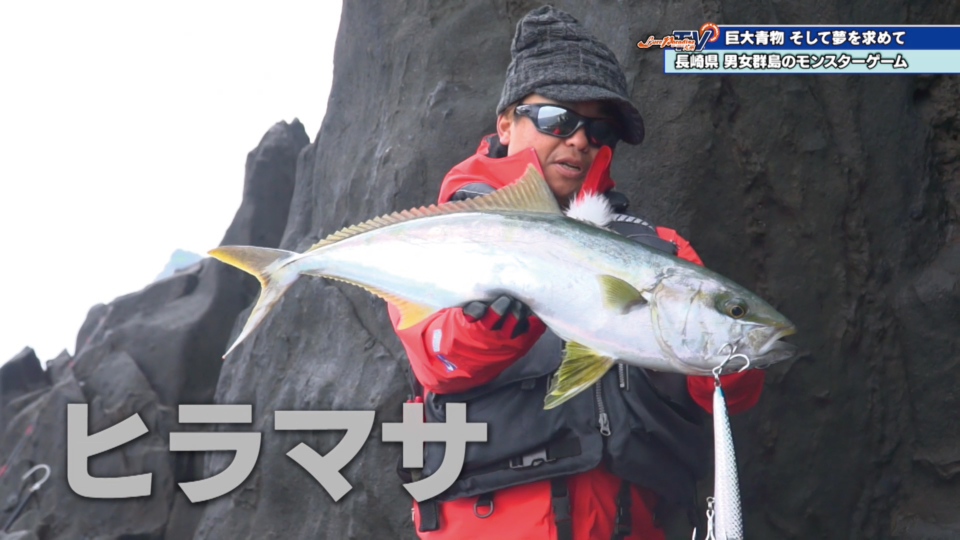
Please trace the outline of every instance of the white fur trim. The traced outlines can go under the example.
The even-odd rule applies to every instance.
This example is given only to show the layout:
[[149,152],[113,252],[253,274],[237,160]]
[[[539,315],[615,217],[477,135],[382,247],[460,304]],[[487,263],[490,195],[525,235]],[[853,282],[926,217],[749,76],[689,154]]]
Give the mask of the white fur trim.
[[600,194],[592,193],[588,193],[582,196],[575,196],[571,201],[570,207],[566,212],[566,216],[574,219],[593,224],[599,227],[604,227],[609,223],[614,220],[614,213],[606,197]]

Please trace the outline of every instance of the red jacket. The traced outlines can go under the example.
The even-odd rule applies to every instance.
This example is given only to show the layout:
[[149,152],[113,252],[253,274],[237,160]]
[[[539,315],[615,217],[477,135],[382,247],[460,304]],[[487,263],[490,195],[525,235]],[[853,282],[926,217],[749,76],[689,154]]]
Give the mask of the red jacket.
[[[414,374],[426,390],[439,394],[460,392],[490,381],[513,362],[523,356],[544,331],[544,324],[532,316],[530,330],[513,339],[509,337],[515,321],[511,319],[498,330],[490,329],[492,314],[474,323],[466,322],[460,307],[441,310],[415,325],[397,332],[406,351]],[[556,539],[549,481],[540,481],[496,491],[495,514],[486,519],[476,518],[473,506],[476,496],[439,503],[440,529],[430,532],[419,532],[420,538],[434,540],[478,538],[495,538],[499,540]],[[605,470],[602,464],[595,469],[568,477],[574,540],[610,539],[616,510],[615,500],[621,480]],[[446,202],[460,187],[480,181],[498,189],[510,184],[522,175],[529,163],[543,172],[533,149],[503,158],[487,158],[488,148],[485,140],[473,156],[453,168],[442,181],[438,203]],[[750,371],[722,376],[724,392],[731,414],[752,407],[759,397],[764,376],[762,371]],[[652,510],[656,502],[656,494],[632,485],[632,531],[629,540],[663,539],[663,533],[653,525]],[[614,186],[608,174],[611,154],[602,148],[588,174],[583,188],[603,192]],[[712,412],[713,378],[688,376],[687,386],[692,398],[708,412]],[[657,235],[678,245],[678,256],[698,264],[703,264],[690,244],[671,229],[656,227]],[[388,309],[395,331],[400,313],[388,303]],[[414,503],[414,519],[419,530],[419,511]],[[433,335],[442,337],[433,343]]]

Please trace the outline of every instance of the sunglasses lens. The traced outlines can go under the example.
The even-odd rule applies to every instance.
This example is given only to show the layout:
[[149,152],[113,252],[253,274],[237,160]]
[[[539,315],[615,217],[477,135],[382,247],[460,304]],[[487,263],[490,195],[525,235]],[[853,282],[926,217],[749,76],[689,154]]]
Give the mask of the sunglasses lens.
[[614,147],[619,138],[615,128],[610,122],[604,121],[599,121],[595,120],[587,126],[587,132],[588,140],[593,144],[597,146],[607,146]]
[[585,118],[560,106],[533,104],[524,104],[517,107],[517,113],[527,116],[533,120],[537,130],[548,135],[564,138],[573,135],[580,126],[585,125],[585,131],[590,144],[599,147],[604,145],[614,147],[619,139],[615,126],[610,121]]
[[536,123],[539,130],[548,134],[560,137],[566,137],[572,134],[575,130],[579,123],[577,118],[572,116],[567,110],[559,107],[549,106],[542,106],[538,112]]

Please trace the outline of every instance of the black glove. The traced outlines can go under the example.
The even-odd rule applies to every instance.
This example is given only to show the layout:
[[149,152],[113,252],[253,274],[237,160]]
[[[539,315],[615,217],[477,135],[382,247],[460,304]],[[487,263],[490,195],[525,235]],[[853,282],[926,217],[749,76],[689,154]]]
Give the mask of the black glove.
[[509,337],[512,339],[528,331],[530,327],[529,317],[533,314],[527,305],[509,295],[503,294],[491,301],[472,301],[461,307],[465,318],[469,322],[475,322],[483,319],[490,324],[490,329],[497,330],[503,327],[509,315],[513,315],[516,323]]

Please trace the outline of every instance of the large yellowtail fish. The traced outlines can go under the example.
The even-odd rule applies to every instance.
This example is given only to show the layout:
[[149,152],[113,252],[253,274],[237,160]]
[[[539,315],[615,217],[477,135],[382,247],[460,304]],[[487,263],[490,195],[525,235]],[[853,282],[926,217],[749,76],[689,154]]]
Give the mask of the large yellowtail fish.
[[223,246],[210,251],[211,255],[256,276],[264,288],[244,327],[227,354],[252,333],[283,294],[302,275],[325,277],[357,285],[395,305],[401,313],[399,328],[408,328],[441,309],[507,294],[527,304],[545,324],[567,343],[564,359],[553,380],[544,405],[551,409],[592,385],[617,361],[655,370],[707,376],[728,357],[720,349],[733,346],[750,360],[751,367],[762,367],[793,357],[796,349],[778,339],[794,332],[794,325],[762,299],[715,272],[632,241],[605,228],[565,216],[543,178],[531,165],[517,183],[482,197],[391,214],[340,230],[300,254],[281,250],[242,246]]

